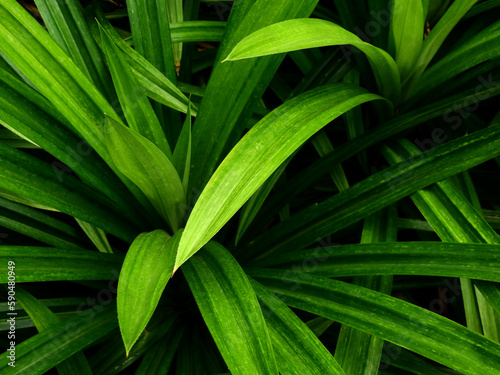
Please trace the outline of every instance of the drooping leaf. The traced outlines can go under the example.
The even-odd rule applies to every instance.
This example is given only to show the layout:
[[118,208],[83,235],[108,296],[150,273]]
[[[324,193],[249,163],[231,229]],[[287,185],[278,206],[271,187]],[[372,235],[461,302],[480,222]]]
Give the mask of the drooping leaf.
[[333,23],[318,19],[298,19],[280,22],[261,29],[246,37],[238,43],[224,61],[231,61],[283,53],[308,48],[350,44],[364,52],[367,56],[373,68],[380,91],[387,98],[392,100],[396,103],[399,99],[401,87],[399,74],[396,64],[388,53],[368,43],[364,42],[358,37]]
[[121,270],[118,284],[117,301],[118,316],[121,334],[125,345],[127,355],[147,325],[156,308],[162,294],[173,272],[178,243],[182,231],[177,232],[172,238],[164,230],[156,230],[152,232],[140,234],[134,241],[128,251]]

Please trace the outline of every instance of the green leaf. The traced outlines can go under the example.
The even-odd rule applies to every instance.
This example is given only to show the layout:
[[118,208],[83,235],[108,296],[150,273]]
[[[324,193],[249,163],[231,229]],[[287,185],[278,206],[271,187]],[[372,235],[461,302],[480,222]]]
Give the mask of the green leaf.
[[107,239],[106,234],[103,230],[93,225],[77,219],[76,220],[82,229],[88,237],[100,252],[104,253],[108,253],[112,254],[113,251]]
[[283,251],[293,245],[297,249],[302,248],[321,238],[346,227],[410,194],[447,177],[454,175],[495,157],[500,153],[500,127],[491,127],[476,132],[468,136],[435,147],[430,154],[425,155],[417,160],[413,158],[411,163],[407,161],[390,167],[360,182],[341,194],[336,195],[317,205],[311,206],[296,214],[288,220],[277,225],[256,239],[250,248],[241,249],[240,253],[244,258],[249,259],[257,254],[262,258],[275,251]]
[[[17,210],[6,209],[2,207],[5,204],[2,204],[4,200],[0,197],[0,225],[14,231],[35,239],[49,245],[63,248],[81,250],[88,248],[88,244],[85,243],[80,236],[74,235],[70,235],[49,224],[40,221],[39,218],[32,218],[28,215],[21,213]],[[35,213],[39,213],[37,210],[31,209]],[[38,216],[45,216],[43,213]]]
[[[320,130],[311,140],[313,145],[321,158],[330,153],[334,151],[333,145],[328,137],[324,131]],[[330,175],[339,192],[349,189],[349,184],[341,164],[333,166]]]
[[408,94],[416,82],[420,80],[422,74],[434,57],[445,40],[459,21],[478,0],[455,0],[432,30],[423,43],[421,52],[412,70],[408,75],[406,81],[403,82],[403,86],[404,94]]
[[317,88],[291,100],[272,112],[251,129],[237,145],[219,167],[199,197],[188,220],[179,248],[176,264],[176,269],[215,235],[222,227],[281,164],[302,144],[316,132],[328,123],[348,110],[362,103],[381,98],[359,87],[341,84]]
[[[61,113],[87,142],[102,156],[105,161],[110,160],[103,142],[102,126],[104,121],[104,112],[111,116],[117,116],[111,106],[99,91],[86,76],[46,32],[39,23],[14,0],[5,0],[0,6],[0,17],[3,21],[0,25],[0,39],[2,50],[36,87]],[[29,48],[25,45],[26,39],[30,41]]]
[[115,206],[105,197],[67,173],[67,169],[61,169],[66,166],[56,162],[49,165],[34,157],[0,143],[0,160],[2,167],[0,171],[0,188],[8,191],[12,191],[23,196],[92,224],[102,227],[105,231],[125,240],[131,242],[138,232],[137,227],[116,211]]
[[110,99],[114,98],[110,77],[100,51],[92,36],[83,16],[81,6],[79,2],[75,0],[68,0],[63,2],[52,0],[36,0],[35,2],[49,33],[72,59],[76,64],[99,89],[102,92]]
[[[17,246],[0,246],[0,258],[6,265],[8,261],[14,261],[16,266],[16,282],[22,283],[27,282],[34,282],[68,280],[105,280],[116,278],[123,262],[123,257],[115,255],[91,251],[62,249],[41,247]],[[7,284],[8,280],[8,276],[5,272],[0,278],[0,284]]]
[[[168,3],[164,0],[141,1],[133,0],[129,0],[127,3],[128,14],[133,38],[132,42],[136,51],[143,56],[160,72],[172,83],[175,85],[177,80],[177,75],[174,60],[168,13]],[[164,130],[166,136],[172,149],[179,135],[182,126],[179,114],[174,109],[164,107],[160,102],[153,102],[153,107]]]
[[165,336],[163,336],[157,345],[146,352],[135,374],[136,375],[147,375],[156,374],[158,375],[165,374],[169,371],[184,331],[174,327],[175,331],[168,334],[165,340]]
[[168,281],[172,277],[178,243],[182,231],[178,231],[172,238],[164,230],[154,230],[156,231],[141,234],[135,239],[127,253],[120,274],[118,285],[117,300],[118,316],[121,334],[125,345],[127,357],[132,347],[146,327],[156,308]]
[[113,303],[106,306],[98,305],[91,309],[82,311],[76,316],[56,325],[52,326],[46,330],[16,345],[15,367],[10,367],[7,351],[0,357],[0,373],[8,375],[12,374],[33,375],[43,374],[72,355],[92,344],[117,328],[116,309]]
[[[67,122],[53,106],[41,94],[6,70],[0,68],[0,121],[7,127],[24,135],[70,168],[82,181],[100,191],[117,204],[126,214],[129,219],[133,220],[138,217],[139,205],[124,185],[86,141],[75,135],[65,126]],[[64,177],[59,175],[58,181]]]
[[391,15],[391,26],[389,44],[390,50],[394,51],[395,60],[399,70],[402,82],[406,78],[419,56],[422,47],[425,21],[422,0],[397,0],[393,2],[393,7]]
[[[375,373],[379,367],[381,358],[384,341],[380,338],[346,325],[342,325],[336,347],[335,352],[335,357],[339,364],[347,373],[352,374]],[[361,237],[361,243],[382,243],[393,242],[397,240],[397,228],[396,224],[397,212],[397,207],[393,205],[370,216],[365,220]],[[353,283],[357,285],[390,295],[392,290],[393,279],[392,275],[381,276],[370,274],[370,275],[354,278]]]
[[[39,23],[15,0],[5,0],[0,6],[0,42],[2,51],[53,105],[68,122],[71,128],[87,142],[118,175],[127,185],[130,190],[141,203],[145,206],[145,198],[130,181],[118,173],[112,162],[104,141],[103,128],[106,114],[118,120],[118,116],[110,104],[86,76],[47,33]],[[25,44],[28,39],[29,47]]]
[[[39,332],[50,329],[53,326],[61,323],[61,319],[51,312],[50,309],[43,304],[29,293],[18,287],[16,289],[16,299],[28,314],[37,328]],[[92,375],[92,371],[88,362],[85,356],[82,352],[78,352],[56,366],[60,375],[69,375],[77,373],[84,375]]]
[[191,162],[191,111],[190,107],[189,107],[183,127],[175,148],[173,153],[172,162],[182,180],[182,184],[185,191],[187,195],[187,192],[189,181],[189,177]]
[[161,1],[155,0],[146,2],[135,0],[130,0],[126,3],[131,26],[134,48],[168,78],[171,82],[175,83],[177,78],[174,61],[171,37],[168,7],[167,1]]
[[171,23],[170,28],[172,42],[198,42],[221,41],[223,38],[226,26],[226,22],[214,21],[183,21],[185,22]]
[[161,316],[155,314],[148,325],[134,345],[127,359],[125,349],[121,335],[117,332],[103,345],[89,357],[89,361],[94,371],[94,375],[111,375],[123,372],[127,367],[136,365],[136,362],[143,362],[146,353],[154,352],[155,347],[161,346],[162,342],[170,342],[169,338],[173,334],[182,333],[183,329],[178,327],[180,323],[178,315],[169,311],[162,311]]
[[269,194],[274,187],[278,180],[285,170],[286,167],[292,159],[294,155],[292,155],[276,169],[276,170],[256,191],[243,207],[242,211],[241,211],[239,223],[236,236],[236,244],[241,238],[241,237],[261,208]]
[[[461,73],[473,67],[491,59],[497,58],[500,54],[500,22],[497,22],[492,25],[484,29],[472,37],[467,39],[465,43],[456,48],[434,64],[424,73],[412,92],[413,97],[419,98],[431,91],[438,85],[452,79]],[[491,80],[491,75],[483,77],[475,77],[483,86]]]
[[276,213],[292,199],[298,196],[331,170],[331,166],[342,162],[371,146],[378,144],[394,136],[436,117],[449,116],[453,111],[464,108],[472,103],[477,103],[488,98],[494,97],[500,93],[500,85],[487,88],[483,88],[479,91],[472,89],[438,101],[396,117],[387,122],[382,126],[378,126],[335,149],[335,151],[314,162],[307,168],[300,172],[281,189],[280,194],[277,194],[267,202],[254,222],[257,225],[249,227],[248,233],[259,233],[262,228],[257,228],[258,223],[269,222]]
[[[145,89],[148,96],[154,100],[176,110],[186,113],[188,108],[188,98],[161,72],[150,62],[144,57],[124,42],[120,36],[106,18],[102,11],[96,11],[95,16],[100,24],[108,34],[108,35],[123,54],[123,56],[129,65],[140,84]],[[100,32],[94,18],[88,21],[92,22],[94,39],[95,37],[100,44]],[[195,109],[192,114],[195,115]]]
[[486,12],[490,10],[500,6],[500,0],[486,0],[482,2],[473,6],[469,12],[465,15],[463,19],[468,19],[484,12]]
[[[184,17],[183,14],[183,0],[166,0],[168,10],[167,14],[170,21],[170,23],[178,23],[182,22]],[[179,70],[181,61],[182,53],[182,49],[183,43],[174,43],[172,46],[175,64],[177,70]]]
[[278,374],[272,345],[263,315],[254,291],[246,275],[231,254],[219,244],[211,242],[206,245],[205,249],[187,262],[182,269],[202,315],[224,359],[232,374]]
[[4,198],[12,202],[19,203],[25,206],[47,211],[59,212],[59,211],[47,206],[41,204],[33,200],[12,192],[2,189],[0,189],[0,197]]
[[261,306],[273,344],[274,349],[280,374],[307,374],[314,375],[318,374],[333,375],[333,374],[344,375],[345,373],[331,354],[308,327],[278,298],[259,283],[254,280],[249,279],[261,304]]
[[500,345],[454,322],[422,308],[393,297],[358,286],[324,277],[298,273],[285,275],[274,270],[254,270],[250,274],[270,290],[278,294],[287,305],[352,326],[396,344],[463,373],[474,375],[481,375],[500,372]]
[[157,146],[167,157],[171,158],[172,153],[160,123],[142,86],[140,86],[128,65],[104,29],[101,28],[101,40],[108,64],[121,105],[130,128],[137,132]]
[[236,62],[231,64],[218,64],[241,39],[252,32],[270,24],[284,20],[299,17],[308,17],[313,11],[319,0],[297,0],[278,4],[265,0],[254,1],[240,1],[238,5],[232,9],[231,16],[228,21],[223,41],[218,49],[215,63],[209,62],[209,66],[214,66],[197,118],[193,128],[193,145],[192,164],[190,178],[190,189],[202,190],[227,152],[240,138],[251,115],[282,61],[285,56],[275,56],[266,58]]
[[145,195],[158,212],[170,225],[175,233],[183,221],[183,216],[186,206],[185,195],[182,183],[176,170],[167,156],[151,142],[139,134],[111,118],[107,118],[106,125],[106,142],[112,158],[118,169],[134,183]]
[[350,44],[364,52],[367,56],[374,71],[381,94],[396,103],[399,101],[401,86],[397,65],[388,53],[374,46],[363,41],[355,35],[333,23],[318,19],[297,19],[280,22],[263,28],[246,37],[237,44],[224,61],[232,61],[295,51],[308,48]]
[[[456,277],[467,277],[473,279],[500,282],[500,272],[497,268],[500,246],[495,244],[467,244],[432,242],[410,242],[359,244],[348,244],[339,246],[290,251],[285,254],[271,256],[258,261],[252,262],[249,266],[282,268],[288,270],[299,268],[303,272],[308,272],[329,277],[347,277],[367,275],[410,275]],[[310,267],[300,266],[306,262],[310,262]]]

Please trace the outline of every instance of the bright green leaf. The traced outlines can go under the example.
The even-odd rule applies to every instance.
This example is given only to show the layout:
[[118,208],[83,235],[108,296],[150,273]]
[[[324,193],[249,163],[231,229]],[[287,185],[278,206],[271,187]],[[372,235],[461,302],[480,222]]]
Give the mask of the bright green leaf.
[[134,183],[145,195],[153,205],[157,211],[170,225],[175,233],[183,221],[183,216],[186,206],[184,189],[178,174],[168,157],[152,143],[141,135],[121,124],[111,118],[107,118],[106,127],[106,142],[112,158],[118,169]]
[[229,252],[219,244],[210,242],[206,245],[204,250],[191,259],[182,269],[204,319],[222,355],[232,374],[238,375],[259,374],[278,374],[272,345],[263,315],[254,291],[247,277],[239,265]]
[[382,95],[397,103],[399,99],[401,86],[399,74],[396,64],[388,53],[368,43],[364,42],[354,34],[333,23],[318,19],[298,19],[280,22],[261,29],[246,37],[238,43],[224,61],[231,61],[283,53],[308,48],[350,44],[364,52],[367,56],[372,66]]
[[118,316],[120,329],[128,357],[132,347],[146,327],[157,306],[161,296],[173,272],[177,247],[181,232],[171,237],[164,230],[156,230],[148,233],[143,233],[135,239],[128,251],[121,270],[118,284],[117,301]]
[[176,269],[215,235],[222,227],[281,164],[303,143],[317,131],[344,112],[362,103],[381,98],[361,88],[343,84],[319,87],[289,101],[268,115],[250,130],[231,152],[219,167],[203,191],[193,209],[180,244],[176,264]]

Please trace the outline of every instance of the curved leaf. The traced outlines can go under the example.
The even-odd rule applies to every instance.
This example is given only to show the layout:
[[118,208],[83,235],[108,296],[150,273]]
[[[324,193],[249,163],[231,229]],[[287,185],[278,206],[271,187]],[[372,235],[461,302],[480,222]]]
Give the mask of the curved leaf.
[[152,232],[140,234],[134,241],[128,251],[121,270],[118,284],[117,301],[118,316],[120,329],[125,346],[127,355],[147,325],[157,306],[161,296],[173,272],[177,247],[181,232],[171,237],[164,230],[156,230]]
[[183,217],[186,206],[185,195],[183,185],[175,168],[167,156],[149,140],[127,127],[108,117],[106,121],[106,142],[111,156],[118,169],[142,191],[157,211],[170,225],[175,233],[183,221]]
[[380,91],[386,97],[394,102],[399,101],[401,86],[399,72],[396,64],[390,55],[386,52],[368,43],[364,42],[358,37],[339,26],[331,22],[318,19],[296,19],[281,22],[265,27],[251,34],[243,39],[237,44],[224,61],[232,61],[295,51],[308,48],[350,44],[364,52],[367,56],[374,71]]
[[435,147],[432,152],[399,164],[390,167],[358,183],[342,193],[336,195],[317,205],[312,205],[272,228],[256,239],[253,244],[241,251],[243,258],[250,259],[258,253],[260,259],[275,251],[283,250],[293,246],[297,249],[303,248],[317,240],[346,227],[391,204],[423,188],[443,179],[461,172],[491,159],[500,154],[500,127],[491,127],[476,132],[468,136]]
[[359,87],[343,84],[324,86],[303,94],[287,102],[272,112],[253,127],[233,149],[215,172],[198,199],[188,220],[179,248],[176,264],[176,269],[215,235],[223,226],[282,163],[302,144],[316,132],[328,123],[350,109],[360,104],[381,98]]

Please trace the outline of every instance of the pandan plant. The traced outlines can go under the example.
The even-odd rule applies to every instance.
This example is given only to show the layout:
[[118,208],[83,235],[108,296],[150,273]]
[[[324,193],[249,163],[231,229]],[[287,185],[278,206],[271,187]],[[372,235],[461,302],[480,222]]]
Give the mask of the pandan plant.
[[500,373],[500,261],[499,220],[500,114],[497,102],[500,91],[500,2],[496,0],[280,0],[126,0],[75,1],[71,0],[0,1],[0,246],[2,293],[2,341],[1,374],[242,374],[358,375],[379,374],[448,374],[491,375]]

